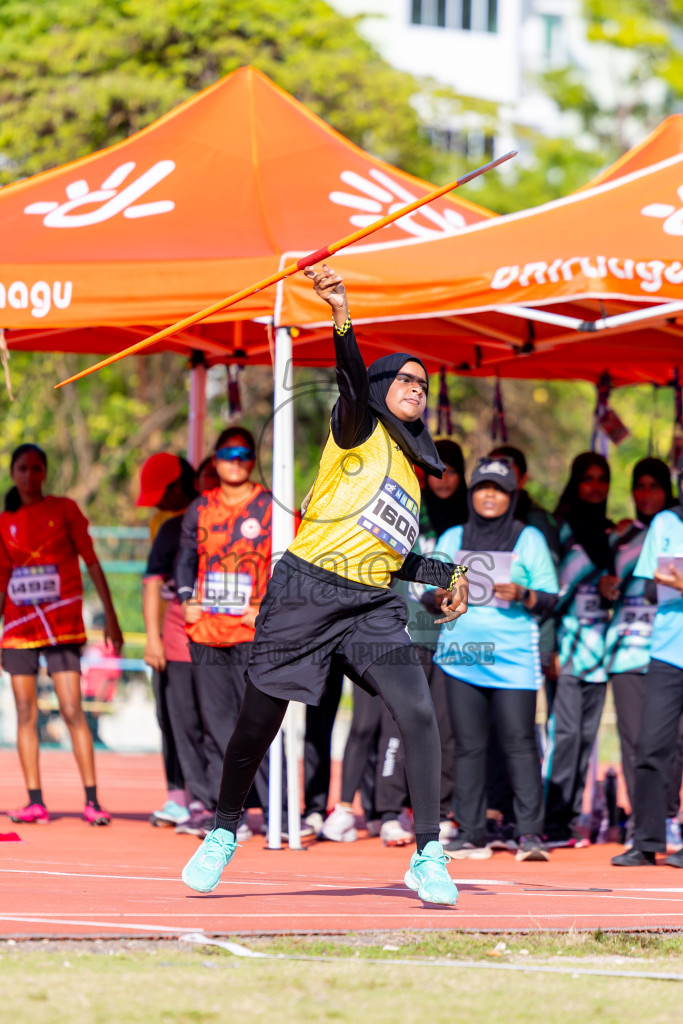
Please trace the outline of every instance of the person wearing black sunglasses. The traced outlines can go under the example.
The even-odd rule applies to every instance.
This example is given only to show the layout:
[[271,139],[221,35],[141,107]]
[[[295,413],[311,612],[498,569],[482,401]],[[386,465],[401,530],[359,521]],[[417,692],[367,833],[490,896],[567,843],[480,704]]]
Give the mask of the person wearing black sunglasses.
[[393,713],[401,733],[414,818],[417,847],[404,880],[426,902],[454,905],[458,890],[449,875],[439,837],[440,752],[438,726],[427,682],[407,630],[405,601],[388,586],[395,576],[443,587],[442,618],[451,622],[468,610],[463,568],[410,553],[419,531],[419,487],[414,465],[441,475],[444,467],[422,420],[429,382],[423,363],[405,352],[379,358],[366,369],[353,333],[343,280],[323,263],[322,270],[306,270],[317,294],[332,307],[339,398],[332,412],[331,427],[305,516],[295,539],[276,566],[260,611],[252,654],[247,671],[247,687],[238,722],[227,748],[215,827],[181,873],[184,882],[195,891],[212,892],[237,849],[236,828],[254,772],[280,726],[290,699],[318,705],[332,663],[342,661],[355,682],[381,696]]

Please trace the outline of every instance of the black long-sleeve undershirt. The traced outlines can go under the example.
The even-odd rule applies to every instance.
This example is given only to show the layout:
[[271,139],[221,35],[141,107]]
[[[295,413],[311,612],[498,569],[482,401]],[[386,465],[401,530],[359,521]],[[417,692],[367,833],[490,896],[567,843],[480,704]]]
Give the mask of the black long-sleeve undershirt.
[[336,373],[339,395],[331,414],[331,428],[334,441],[341,449],[349,449],[361,444],[369,438],[377,425],[377,420],[369,408],[369,386],[367,370],[361,355],[352,327],[342,335],[335,328],[333,332],[336,360]]
[[454,568],[454,564],[431,559],[411,551],[406,557],[400,569],[392,574],[392,578],[412,582],[417,582],[446,590],[450,590]]

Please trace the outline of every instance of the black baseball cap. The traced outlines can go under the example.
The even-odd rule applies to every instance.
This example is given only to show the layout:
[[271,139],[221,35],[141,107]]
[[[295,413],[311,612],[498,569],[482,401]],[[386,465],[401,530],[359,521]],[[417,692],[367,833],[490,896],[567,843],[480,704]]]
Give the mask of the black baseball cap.
[[469,486],[473,490],[477,485],[487,482],[492,482],[508,493],[514,493],[517,489],[517,479],[512,462],[509,458],[496,456],[491,457],[487,456],[479,459],[472,473]]

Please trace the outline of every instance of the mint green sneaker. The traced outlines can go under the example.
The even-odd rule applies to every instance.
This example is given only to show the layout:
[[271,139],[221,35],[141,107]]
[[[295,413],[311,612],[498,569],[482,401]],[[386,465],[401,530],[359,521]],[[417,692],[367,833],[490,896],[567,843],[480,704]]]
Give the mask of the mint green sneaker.
[[440,904],[455,905],[458,897],[457,887],[448,874],[447,865],[450,859],[438,841],[430,841],[424,848],[420,855],[416,852],[412,855],[409,868],[404,877],[405,884],[412,890],[417,892],[420,898],[426,902]]
[[238,844],[233,833],[219,827],[209,832],[198,849],[182,870],[181,878],[186,885],[197,892],[204,893],[212,892],[218,885],[223,870],[233,857]]
[[167,800],[161,809],[153,811],[150,817],[150,824],[155,827],[173,827],[187,822],[190,817],[190,812],[187,807],[181,806],[176,802],[171,800]]

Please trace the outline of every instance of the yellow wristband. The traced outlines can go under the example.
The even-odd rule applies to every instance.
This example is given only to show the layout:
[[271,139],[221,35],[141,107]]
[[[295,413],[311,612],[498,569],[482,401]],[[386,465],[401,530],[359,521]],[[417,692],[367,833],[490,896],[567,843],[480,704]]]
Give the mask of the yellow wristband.
[[351,327],[351,318],[349,313],[343,325],[340,327],[337,326],[333,314],[332,319],[334,328],[338,334],[342,335],[346,334]]
[[454,587],[458,579],[467,574],[468,570],[466,566],[459,565],[455,565],[454,569],[449,586],[449,590],[453,590]]

